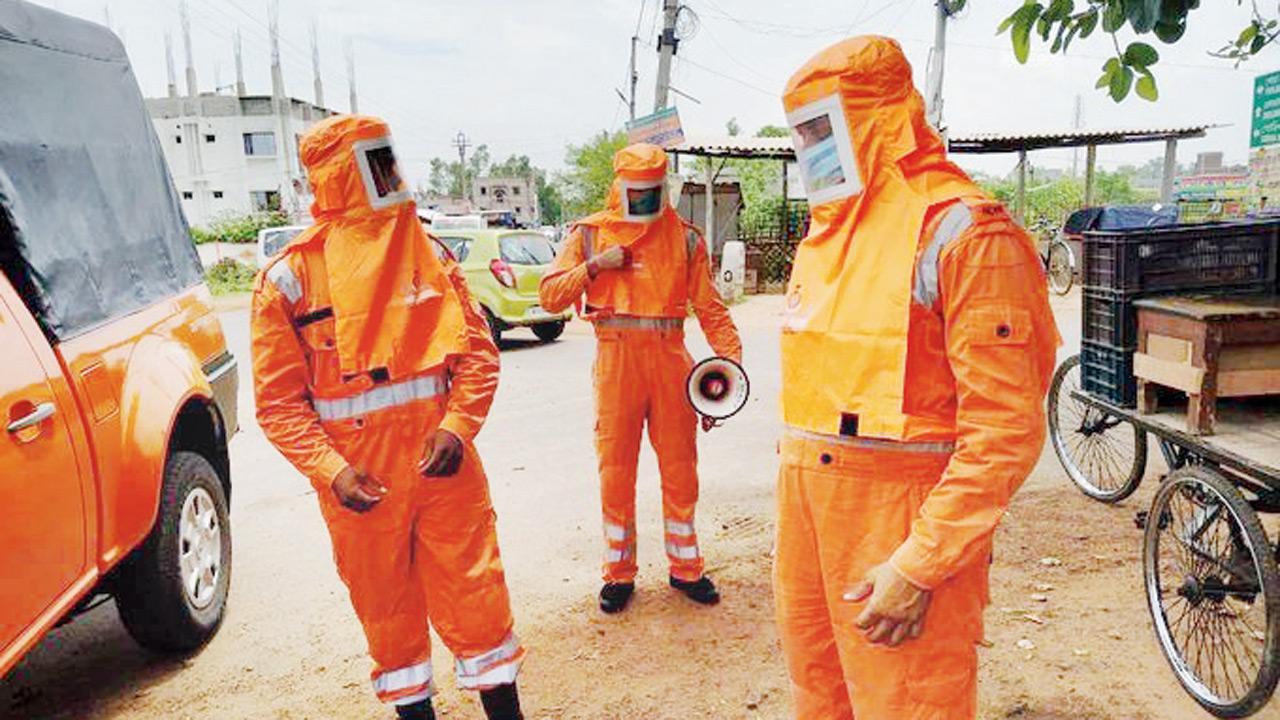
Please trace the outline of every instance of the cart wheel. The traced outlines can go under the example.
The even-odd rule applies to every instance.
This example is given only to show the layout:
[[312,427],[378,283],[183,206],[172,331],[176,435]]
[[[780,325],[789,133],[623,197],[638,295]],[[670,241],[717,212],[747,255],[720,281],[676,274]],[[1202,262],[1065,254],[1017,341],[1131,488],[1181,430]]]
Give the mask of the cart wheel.
[[1144,576],[1149,607],[1161,647],[1181,685],[1210,713],[1223,718],[1244,718],[1258,711],[1268,702],[1280,678],[1280,573],[1258,516],[1238,490],[1220,474],[1204,466],[1188,466],[1169,475],[1157,490],[1144,534]]
[[1047,272],[1050,286],[1053,291],[1059,295],[1067,295],[1073,286],[1075,265],[1073,254],[1069,246],[1064,241],[1056,240],[1050,243],[1048,249]]
[[1089,497],[1102,502],[1115,503],[1128,497],[1137,489],[1145,473],[1148,447],[1146,433],[1132,424],[1073,397],[1080,388],[1080,358],[1077,354],[1063,362],[1056,371],[1049,391],[1047,411],[1051,443],[1062,466],[1075,485]]

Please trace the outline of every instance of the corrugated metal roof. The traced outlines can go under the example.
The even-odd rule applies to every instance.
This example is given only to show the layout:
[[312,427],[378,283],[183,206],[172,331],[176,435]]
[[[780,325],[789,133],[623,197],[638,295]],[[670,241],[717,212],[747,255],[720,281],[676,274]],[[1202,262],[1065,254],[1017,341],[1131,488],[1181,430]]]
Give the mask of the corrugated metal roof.
[[[1002,153],[1048,149],[1136,143],[1203,137],[1208,130],[1225,126],[1206,124],[1180,127],[1140,129],[1099,129],[1052,132],[969,134],[956,134],[949,138],[949,151],[955,153]],[[699,156],[786,160],[795,160],[791,137],[767,138],[723,136],[702,136],[689,139],[667,150],[672,153]]]

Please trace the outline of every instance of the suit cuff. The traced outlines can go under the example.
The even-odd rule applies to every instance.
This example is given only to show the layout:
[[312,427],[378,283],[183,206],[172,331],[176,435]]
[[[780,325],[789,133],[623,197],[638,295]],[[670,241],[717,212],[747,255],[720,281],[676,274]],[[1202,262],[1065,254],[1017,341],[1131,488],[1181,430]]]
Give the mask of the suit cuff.
[[444,430],[452,434],[465,444],[472,442],[477,432],[473,427],[471,423],[458,414],[447,413],[438,426],[438,430]]
[[319,491],[329,490],[337,476],[349,466],[348,461],[335,450],[328,450],[317,464],[315,473],[312,477],[312,484]]
[[911,536],[897,548],[889,560],[889,564],[901,576],[919,589],[928,591],[934,589],[947,579],[945,570],[932,561],[925,549],[915,540],[914,536]]

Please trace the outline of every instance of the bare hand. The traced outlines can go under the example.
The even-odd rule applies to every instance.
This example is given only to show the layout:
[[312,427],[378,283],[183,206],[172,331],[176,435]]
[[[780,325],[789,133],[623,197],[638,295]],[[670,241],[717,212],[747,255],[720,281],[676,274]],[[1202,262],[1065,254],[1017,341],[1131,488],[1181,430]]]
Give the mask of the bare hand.
[[369,511],[381,501],[389,490],[372,478],[359,474],[352,468],[348,466],[335,477],[331,485],[331,489],[341,505],[354,512],[361,513]]
[[631,264],[632,258],[629,249],[621,246],[614,246],[588,261],[588,271],[593,277],[601,270],[615,270],[627,267]]
[[923,631],[923,625],[932,593],[918,588],[903,577],[887,562],[871,569],[859,584],[844,594],[844,601],[859,602],[867,600],[866,606],[855,621],[856,626],[864,631],[867,640],[873,644],[896,646],[908,638],[918,638]]
[[419,464],[418,471],[423,475],[429,477],[448,477],[453,475],[459,470],[464,454],[464,447],[462,441],[452,433],[446,430],[438,429],[433,437],[429,456]]

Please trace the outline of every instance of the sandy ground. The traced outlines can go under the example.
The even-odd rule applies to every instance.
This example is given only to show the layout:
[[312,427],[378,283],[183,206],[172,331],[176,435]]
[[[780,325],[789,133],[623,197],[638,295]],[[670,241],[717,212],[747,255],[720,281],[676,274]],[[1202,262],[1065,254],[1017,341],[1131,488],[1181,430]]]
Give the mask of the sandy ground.
[[[734,308],[743,330],[754,393],[749,409],[700,441],[703,496],[698,519],[705,553],[726,600],[717,608],[698,608],[664,587],[656,471],[651,452],[642,453],[639,490],[641,585],[632,609],[620,617],[603,617],[594,607],[600,545],[589,376],[594,341],[580,322],[553,346],[539,346],[516,331],[504,348],[502,388],[479,444],[490,475],[519,632],[531,651],[521,681],[529,718],[599,720],[603,718],[787,718],[791,707],[773,625],[769,580],[778,380],[777,298],[756,298]],[[0,684],[0,718],[387,718],[368,692],[364,643],[330,559],[327,537],[308,485],[268,446],[252,419],[247,373],[243,373],[243,432],[233,441],[235,568],[229,613],[222,631],[203,652],[185,661],[155,657],[137,649],[122,630],[109,602],[52,634]],[[1178,687],[1157,647],[1144,606],[1135,513],[1147,504],[1154,482],[1118,508],[1093,503],[1071,488],[1050,452],[1017,497],[998,538],[982,670],[982,718],[1033,720],[1172,720],[1207,717]],[[447,718],[479,718],[479,705],[454,687],[447,651],[437,646],[438,706]],[[247,364],[247,321],[241,302],[222,302],[224,324],[237,355]],[[1064,337],[1079,337],[1078,297],[1058,300]],[[1280,719],[1280,700],[1257,717]],[[690,341],[695,357],[707,353],[699,335]]]

